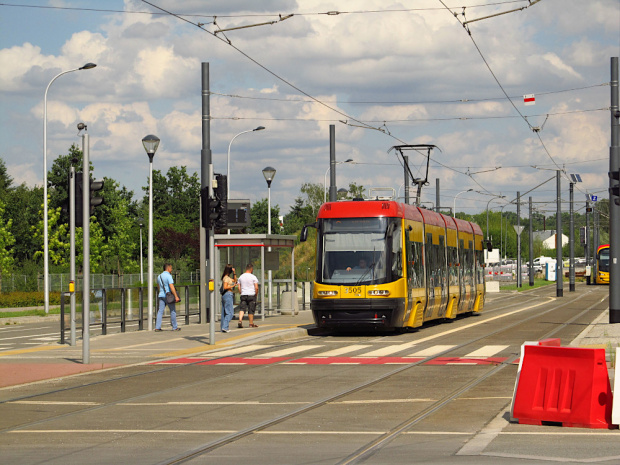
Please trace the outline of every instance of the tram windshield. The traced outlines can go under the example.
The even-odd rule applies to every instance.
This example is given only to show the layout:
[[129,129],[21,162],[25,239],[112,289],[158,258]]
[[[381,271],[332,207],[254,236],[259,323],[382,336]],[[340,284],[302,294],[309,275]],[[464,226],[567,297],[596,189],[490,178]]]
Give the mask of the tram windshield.
[[321,227],[321,250],[317,273],[318,281],[325,284],[354,285],[382,283],[386,281],[387,271],[386,261],[388,242],[387,237],[388,225],[392,219],[386,218],[347,218],[345,219],[323,219]]
[[610,248],[605,248],[601,250],[600,250],[598,258],[599,261],[598,266],[599,271],[605,272],[609,272],[609,259],[610,255],[609,252]]

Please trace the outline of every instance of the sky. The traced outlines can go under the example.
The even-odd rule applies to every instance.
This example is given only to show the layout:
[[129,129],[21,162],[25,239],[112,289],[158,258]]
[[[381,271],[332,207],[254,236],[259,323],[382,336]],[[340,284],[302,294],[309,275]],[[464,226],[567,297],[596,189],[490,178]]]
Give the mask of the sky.
[[[90,156],[96,178],[110,177],[142,199],[149,175],[148,159],[140,140],[150,133],[162,139],[152,167],[165,173],[172,166],[186,166],[190,173],[201,173],[202,124],[201,63],[209,63],[212,156],[215,173],[226,174],[230,143],[230,198],[257,200],[267,198],[267,186],[261,172],[268,165],[278,170],[271,186],[272,205],[279,205],[281,214],[288,213],[304,182],[329,184],[330,124],[335,126],[337,162],[336,171],[338,189],[355,182],[374,194],[404,198],[404,169],[392,145],[434,144],[426,177],[427,152],[407,151],[414,178],[427,178],[420,201],[429,208],[436,203],[436,179],[440,179],[440,205],[462,211],[473,214],[490,208],[517,211],[513,201],[519,191],[525,201],[531,196],[538,212],[554,211],[556,194],[555,172],[562,169],[562,199],[568,200],[568,174],[579,173],[583,182],[576,185],[576,211],[583,211],[586,192],[607,199],[610,133],[610,58],[620,56],[620,2],[616,0],[458,0],[338,0],[215,0],[207,2],[200,0],[16,0],[0,3],[0,154],[16,184],[43,185],[43,113],[45,88],[57,74],[93,62],[97,68],[69,73],[58,78],[48,90],[47,168],[74,143],[81,147],[76,124],[86,123],[90,137]],[[524,95],[535,94],[535,105],[524,105]],[[265,131],[250,131],[264,125]]]

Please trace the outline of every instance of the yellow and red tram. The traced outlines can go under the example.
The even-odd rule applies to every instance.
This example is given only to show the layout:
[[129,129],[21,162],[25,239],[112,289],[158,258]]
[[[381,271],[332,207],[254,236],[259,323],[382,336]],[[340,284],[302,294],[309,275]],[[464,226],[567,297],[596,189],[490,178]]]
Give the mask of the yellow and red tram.
[[605,244],[598,247],[596,255],[596,271],[595,284],[610,284],[610,244]]
[[305,226],[300,239],[306,240],[308,227],[317,228],[317,242],[315,280],[311,306],[316,324],[320,327],[344,328],[354,326],[368,325],[383,328],[415,328],[430,320],[455,317],[460,313],[478,312],[483,308],[485,292],[482,230],[478,225],[424,209],[394,201],[370,200],[325,203],[321,208],[315,223]]

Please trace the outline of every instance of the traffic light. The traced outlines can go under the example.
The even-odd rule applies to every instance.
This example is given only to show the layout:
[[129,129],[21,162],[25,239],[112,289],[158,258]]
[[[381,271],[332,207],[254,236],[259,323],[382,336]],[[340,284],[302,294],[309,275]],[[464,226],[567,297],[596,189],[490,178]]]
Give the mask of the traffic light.
[[104,185],[104,181],[95,181],[91,179],[90,180],[89,196],[90,200],[90,211],[89,213],[91,217],[94,213],[94,208],[103,204],[104,199],[100,197],[93,197],[94,193],[103,189]]
[[77,228],[83,226],[83,180],[82,173],[75,173],[75,201],[72,207],[75,211],[75,227]]
[[616,197],[613,200],[616,205],[620,205],[620,170],[616,171],[612,171],[608,172],[610,179],[610,186],[609,190],[610,194],[610,202],[612,199],[612,197]]
[[215,198],[218,203],[216,208],[217,216],[215,219],[214,227],[218,229],[222,229],[226,228],[228,223],[227,212],[227,176],[223,175],[216,175],[216,180],[217,184],[214,190],[214,194]]
[[201,205],[202,227],[209,229],[212,227],[219,229],[227,228],[227,176],[216,174],[213,189],[214,197],[209,197],[209,187],[202,188],[200,192],[201,198]]

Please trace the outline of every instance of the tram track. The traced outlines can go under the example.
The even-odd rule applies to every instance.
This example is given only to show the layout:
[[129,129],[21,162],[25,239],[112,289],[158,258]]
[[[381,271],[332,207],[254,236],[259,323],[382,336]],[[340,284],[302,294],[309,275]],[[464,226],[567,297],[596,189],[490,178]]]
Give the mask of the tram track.
[[[301,407],[292,411],[264,421],[160,462],[164,464],[184,463],[217,449],[236,442],[248,436],[346,397],[369,387],[377,385],[400,373],[440,357],[493,335],[508,331],[532,320],[548,314],[566,305],[567,301],[556,301],[554,305],[541,312],[535,314],[463,342],[444,351],[425,358],[417,362],[402,366],[375,378]],[[357,463],[380,449],[407,429],[439,411],[453,400],[511,364],[519,356],[516,355],[502,364],[494,367],[481,376],[453,390],[452,393],[438,400],[422,412],[402,422],[380,438],[370,442],[340,463]],[[0,431],[2,433],[26,429],[52,421],[66,419],[76,415],[81,415],[109,407],[137,401],[153,396],[172,394],[175,390],[204,386],[211,382],[233,377],[238,371],[218,376],[164,389],[160,389],[139,395],[116,400],[39,420],[25,423]],[[177,366],[170,366],[114,378],[31,395],[4,401],[0,404],[39,397],[97,385],[105,383],[112,383],[142,376],[152,375],[181,368]],[[601,302],[596,302],[567,321],[545,334],[542,338],[551,337],[563,328],[580,318]],[[526,299],[500,308],[506,316],[511,315],[513,308],[532,303],[543,296],[533,299]],[[313,336],[275,346],[286,347],[314,339]],[[575,302],[585,297],[590,292],[586,292],[570,302]],[[555,299],[545,297],[547,301],[536,306],[552,303]],[[244,367],[244,370],[259,370],[264,367]],[[425,339],[433,338],[442,336],[429,334]],[[501,310],[490,310],[487,315]],[[258,352],[253,349],[246,354]],[[501,318],[501,314],[490,318]]]
[[[190,451],[160,462],[157,465],[172,465],[185,463],[258,432],[309,412],[330,403],[335,402],[369,387],[374,386],[400,373],[433,360],[490,336],[504,332],[541,316],[555,311],[564,306],[566,302],[561,302],[541,313],[464,342],[447,350],[413,363],[405,365],[371,380],[288,413],[245,429],[209,443]],[[414,425],[440,410],[456,398],[469,391],[479,384],[513,363],[520,356],[517,354],[475,379],[459,387],[450,394],[437,401],[420,413],[406,420],[381,437],[370,442],[365,446],[338,463],[340,465],[358,463],[378,450]],[[543,338],[551,337],[567,325],[586,314],[601,302],[596,302],[557,328],[545,334]],[[575,301],[583,298],[585,294],[578,297]]]

